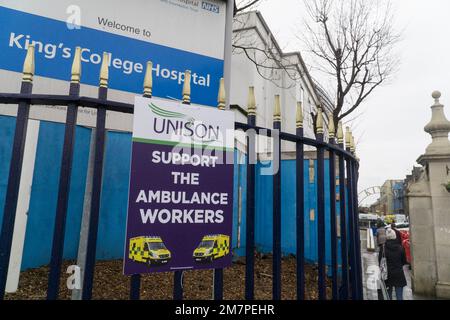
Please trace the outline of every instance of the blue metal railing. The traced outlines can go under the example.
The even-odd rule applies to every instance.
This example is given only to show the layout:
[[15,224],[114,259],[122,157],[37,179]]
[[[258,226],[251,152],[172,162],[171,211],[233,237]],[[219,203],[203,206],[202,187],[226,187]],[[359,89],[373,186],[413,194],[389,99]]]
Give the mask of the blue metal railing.
[[[269,137],[279,136],[280,140],[292,142],[296,144],[296,213],[294,222],[296,226],[297,298],[302,301],[305,296],[305,262],[304,173],[304,145],[317,148],[317,221],[318,289],[320,299],[327,299],[326,283],[327,277],[325,257],[327,235],[325,225],[326,216],[325,203],[325,194],[330,194],[330,227],[332,299],[362,299],[362,283],[357,206],[358,161],[349,149],[345,150],[342,142],[324,142],[323,133],[319,133],[316,140],[304,137],[302,128],[297,128],[296,134],[280,132],[281,120],[274,121],[273,129],[256,127],[256,114],[249,114],[247,123],[235,123],[235,129],[247,131],[246,222],[245,237],[246,241],[245,298],[251,300],[255,298],[254,278],[255,274],[255,237],[256,199],[255,194],[257,157],[255,147],[256,136],[262,132]],[[87,300],[92,298],[100,208],[106,137],[106,111],[111,111],[132,114],[134,105],[107,100],[108,88],[101,85],[98,90],[98,98],[79,97],[79,83],[71,83],[68,95],[52,95],[32,94],[32,81],[23,81],[20,94],[0,93],[0,103],[18,106],[14,139],[0,238],[0,299],[4,298],[16,213],[29,111],[31,105],[63,105],[68,107],[65,125],[64,142],[59,179],[59,185],[48,282],[47,299],[53,300],[58,298],[62,263],[67,212],[69,203],[69,190],[74,150],[76,122],[78,107],[88,107],[97,109],[94,173],[88,236],[86,264],[84,273],[82,298]],[[282,178],[281,167],[273,176],[273,221],[272,225],[273,241],[273,278],[272,294],[274,300],[281,299],[281,243],[282,227],[281,210]],[[342,262],[340,279],[338,279],[338,249],[336,191],[336,176],[339,177],[340,254]],[[218,300],[223,299],[223,269],[216,269],[214,273],[214,298]],[[130,280],[130,299],[139,299],[141,287],[140,275],[133,275]],[[182,272],[174,272],[174,299],[183,299]],[[329,157],[329,191],[325,188],[325,152]],[[281,159],[281,142],[274,153]]]

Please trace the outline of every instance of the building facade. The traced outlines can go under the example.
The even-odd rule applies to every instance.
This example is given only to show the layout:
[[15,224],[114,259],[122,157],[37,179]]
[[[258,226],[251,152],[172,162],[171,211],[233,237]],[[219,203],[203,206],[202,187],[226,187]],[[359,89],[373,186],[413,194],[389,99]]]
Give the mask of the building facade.
[[[317,108],[321,107],[324,112],[325,130],[328,119],[327,114],[331,113],[334,106],[324,91],[312,78],[307,69],[300,52],[283,52],[260,12],[252,11],[237,15],[234,22],[232,68],[231,103],[232,107],[237,113],[236,120],[246,122],[246,107],[248,96],[248,86],[254,86],[257,109],[256,125],[263,127],[272,128],[275,95],[280,95],[281,109],[282,131],[295,134],[296,128],[296,113],[297,101],[302,103],[304,119],[304,136],[314,139],[314,118],[317,113]],[[261,154],[270,153],[271,147],[270,141],[262,139],[258,150]],[[295,143],[282,142],[282,149],[285,153],[295,151]]]
[[386,180],[381,187],[380,192],[380,197],[371,207],[371,211],[384,215],[401,214],[405,214],[404,205],[405,198],[404,185],[404,180]]

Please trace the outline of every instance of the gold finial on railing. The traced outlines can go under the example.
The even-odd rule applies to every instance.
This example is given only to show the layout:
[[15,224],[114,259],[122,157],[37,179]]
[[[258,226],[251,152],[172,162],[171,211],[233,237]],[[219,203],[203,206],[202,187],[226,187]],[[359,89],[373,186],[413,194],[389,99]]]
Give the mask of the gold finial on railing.
[[218,109],[221,110],[225,110],[226,106],[226,94],[225,87],[224,78],[221,78],[220,81],[218,96]]
[[350,151],[353,153],[355,153],[356,149],[355,140],[353,135],[351,135],[350,147]]
[[256,101],[255,96],[254,87],[249,87],[248,101],[247,106],[248,115],[250,116],[251,115],[256,116]]
[[296,128],[303,128],[303,115],[302,102],[298,101],[297,103],[296,116]]
[[182,102],[185,104],[189,104],[191,101],[190,97],[191,95],[191,72],[190,70],[186,70],[185,73],[183,89],[182,96]]
[[275,104],[274,109],[273,120],[277,122],[281,122],[281,110],[280,95],[275,95]]
[[316,122],[317,134],[323,134],[324,132],[323,120],[323,116],[322,109],[320,108],[318,108],[317,113],[317,118]]
[[76,48],[73,61],[71,73],[71,83],[80,83],[81,77],[81,47],[76,47]]
[[350,127],[346,127],[345,139],[345,143],[347,148],[350,148],[351,142],[351,134]]
[[332,113],[329,116],[328,128],[329,136],[330,139],[334,139],[335,137],[335,132],[336,130],[334,122],[334,117]]
[[27,53],[24,61],[23,70],[23,76],[22,81],[25,82],[32,82],[35,71],[35,49],[34,44],[30,44],[27,49]]
[[102,63],[100,71],[100,87],[106,88],[108,87],[109,73],[109,54],[106,52],[103,53]]
[[338,126],[337,134],[338,142],[339,144],[343,144],[344,142],[344,137],[343,126],[341,121],[339,121]]
[[152,89],[153,79],[152,77],[153,65],[152,61],[148,61],[147,63],[145,76],[144,77],[144,90],[143,92],[145,96],[152,96]]

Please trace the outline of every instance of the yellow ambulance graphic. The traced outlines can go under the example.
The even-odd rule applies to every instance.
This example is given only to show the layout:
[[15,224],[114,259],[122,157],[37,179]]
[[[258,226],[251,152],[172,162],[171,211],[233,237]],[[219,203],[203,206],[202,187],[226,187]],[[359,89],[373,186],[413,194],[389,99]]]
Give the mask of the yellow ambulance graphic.
[[216,234],[218,235],[208,235],[204,236],[197,248],[194,250],[193,255],[194,260],[198,262],[211,262],[216,259],[226,256],[230,253],[230,237],[226,235]]
[[139,237],[135,237],[130,239],[129,246],[129,259],[130,259],[136,262],[140,262],[145,263],[149,265],[157,265],[166,264],[170,261],[171,257],[171,252],[167,249],[162,240],[161,237],[155,236],[141,236]]

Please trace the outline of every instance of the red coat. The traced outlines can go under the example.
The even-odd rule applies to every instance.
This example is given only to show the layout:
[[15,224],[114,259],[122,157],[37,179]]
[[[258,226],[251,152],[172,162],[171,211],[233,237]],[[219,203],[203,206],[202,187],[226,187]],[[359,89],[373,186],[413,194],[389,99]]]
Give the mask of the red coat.
[[409,264],[411,264],[411,260],[410,245],[409,233],[406,231],[400,231],[402,242],[401,242],[406,254],[406,259]]

